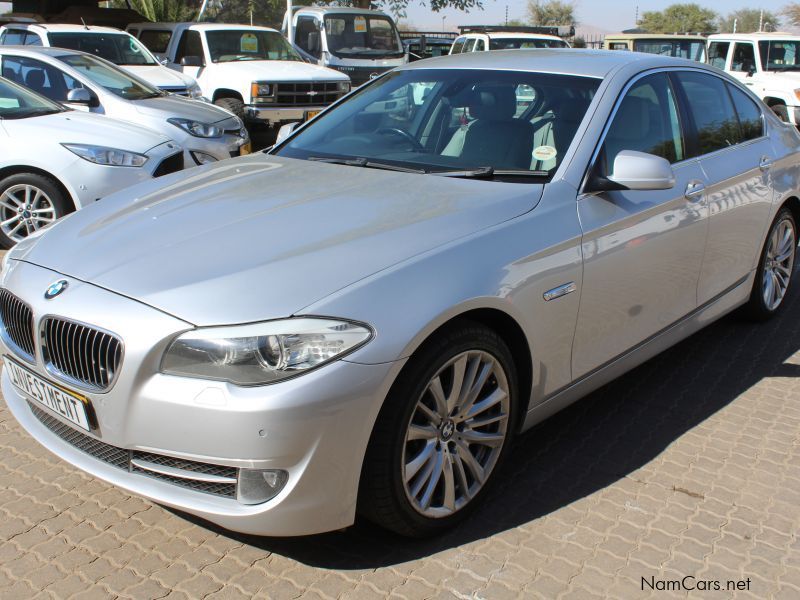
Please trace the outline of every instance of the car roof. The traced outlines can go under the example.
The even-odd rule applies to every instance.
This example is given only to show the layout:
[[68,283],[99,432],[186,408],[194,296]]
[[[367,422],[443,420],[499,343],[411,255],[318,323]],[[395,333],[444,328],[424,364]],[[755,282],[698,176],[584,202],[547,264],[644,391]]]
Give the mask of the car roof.
[[546,34],[540,34],[521,32],[490,32],[472,31],[459,35],[459,37],[467,37],[481,35],[485,35],[491,38],[500,39],[508,38],[519,39],[530,39],[560,40],[562,39],[557,36]]
[[0,45],[0,53],[10,53],[17,54],[21,56],[39,56],[43,55],[55,58],[66,55],[81,55],[86,53],[80,51],[58,47],[29,46],[11,45]]
[[254,26],[247,24],[213,23],[183,22],[141,22],[139,23],[132,23],[127,26],[130,28],[135,28],[162,29],[166,28],[173,30],[179,26],[186,26],[196,30],[241,30],[243,29],[276,32],[276,30],[272,28],[260,26]]
[[78,33],[82,32],[101,33],[127,33],[124,31],[113,27],[97,26],[92,25],[86,26],[79,24],[25,23],[8,23],[5,27],[10,27],[26,29],[39,29],[50,32],[71,32]]
[[684,59],[668,57],[645,53],[582,49],[533,49],[501,50],[486,52],[471,52],[433,58],[408,64],[397,68],[397,70],[438,68],[445,69],[491,69],[575,75],[602,78],[619,68],[634,65],[641,71],[657,68],[672,67],[692,67],[717,72],[717,70],[700,63]]
[[304,6],[302,7],[296,7],[296,12],[323,14],[329,14],[333,13],[340,14],[344,13],[349,14],[363,14],[381,16],[388,16],[384,11],[345,7],[332,7]]
[[664,34],[642,33],[615,33],[613,34],[606,34],[604,38],[606,40],[612,39],[617,40],[657,39],[680,40],[693,40],[704,41],[706,37],[698,34]]
[[753,32],[755,33],[715,34],[708,36],[708,40],[718,40],[720,39],[738,41],[751,41],[755,39],[761,39],[766,40],[775,39],[790,40],[795,41],[800,40],[800,36],[784,32]]

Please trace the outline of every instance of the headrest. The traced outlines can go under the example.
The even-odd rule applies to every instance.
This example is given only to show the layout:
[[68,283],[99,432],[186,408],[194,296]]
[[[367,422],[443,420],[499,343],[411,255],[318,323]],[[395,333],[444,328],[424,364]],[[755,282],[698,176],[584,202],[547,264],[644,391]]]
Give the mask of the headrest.
[[502,120],[510,120],[515,116],[517,108],[516,94],[513,86],[479,86],[474,91],[469,106],[470,114],[474,119],[495,121]]
[[43,69],[31,69],[25,77],[25,85],[29,87],[38,88],[43,88],[45,81],[45,77]]

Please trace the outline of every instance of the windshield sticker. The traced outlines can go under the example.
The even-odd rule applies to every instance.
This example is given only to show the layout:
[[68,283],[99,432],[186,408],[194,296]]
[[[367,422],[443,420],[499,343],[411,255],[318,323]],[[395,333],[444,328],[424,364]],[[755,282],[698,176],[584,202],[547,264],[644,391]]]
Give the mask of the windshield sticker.
[[244,53],[258,53],[258,39],[256,35],[252,34],[243,34],[240,39],[240,51]]
[[365,33],[367,30],[366,18],[362,16],[356,16],[354,19],[354,32],[359,33]]
[[543,145],[545,146],[539,146],[533,150],[532,154],[534,159],[541,161],[551,160],[555,158],[557,154],[557,150],[551,146]]

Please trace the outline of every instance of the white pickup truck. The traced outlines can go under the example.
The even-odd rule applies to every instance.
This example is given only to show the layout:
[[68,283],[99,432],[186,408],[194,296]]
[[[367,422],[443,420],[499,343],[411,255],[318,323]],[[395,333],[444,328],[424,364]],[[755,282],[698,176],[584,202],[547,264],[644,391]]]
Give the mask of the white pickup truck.
[[707,62],[727,72],[749,87],[758,96],[784,121],[800,126],[800,36],[772,32],[770,33],[724,34],[711,35],[708,39]]
[[195,78],[206,98],[249,122],[258,121],[274,126],[308,119],[350,91],[350,80],[348,76],[337,71],[305,62],[283,36],[274,29],[255,26],[190,22],[186,23],[141,23],[128,25],[127,31],[136,37],[158,57],[166,61],[167,66]]

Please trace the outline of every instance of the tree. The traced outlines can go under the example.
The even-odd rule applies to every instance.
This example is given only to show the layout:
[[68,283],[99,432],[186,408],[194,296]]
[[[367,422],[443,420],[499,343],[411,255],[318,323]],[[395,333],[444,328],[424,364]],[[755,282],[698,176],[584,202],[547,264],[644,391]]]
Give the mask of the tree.
[[792,25],[800,25],[800,3],[790,3],[782,9],[781,13],[785,16]]
[[239,23],[248,24],[252,21],[254,25],[263,25],[280,28],[286,7],[286,2],[282,0],[224,0],[219,4],[214,4],[206,13],[204,20],[227,23]]
[[674,4],[661,11],[645,11],[638,26],[650,33],[678,33],[697,32],[710,33],[716,31],[717,14],[711,10],[703,8],[697,4],[690,3],[686,4]]
[[780,24],[780,17],[772,12],[764,10],[762,19],[762,9],[748,9],[744,8],[733,12],[719,20],[719,31],[722,33],[733,33],[734,21],[736,24],[736,32],[741,33],[749,33],[759,31],[759,24],[762,24],[764,30],[776,30]]
[[[131,7],[148,19],[155,22],[178,22],[191,19],[195,14],[195,9],[182,0],[130,0]],[[114,0],[111,7],[118,8],[127,8],[126,0]]]
[[575,3],[559,0],[550,0],[543,2],[540,0],[528,0],[528,13],[531,24],[537,26],[562,25],[576,25],[577,21],[575,17]]

